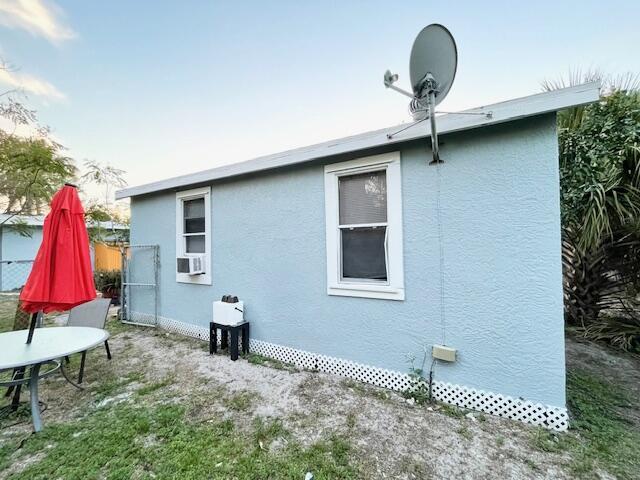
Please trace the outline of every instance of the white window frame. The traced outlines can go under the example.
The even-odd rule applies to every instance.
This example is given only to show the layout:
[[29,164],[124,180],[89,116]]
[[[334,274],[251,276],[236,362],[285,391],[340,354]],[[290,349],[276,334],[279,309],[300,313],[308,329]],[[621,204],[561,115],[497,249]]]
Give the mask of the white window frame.
[[[325,166],[325,204],[326,226],[327,282],[327,295],[347,296],[393,300],[404,300],[403,243],[402,220],[401,166],[399,152],[389,153],[361,158],[349,161]],[[362,279],[363,280],[352,279],[346,280],[341,278],[341,248],[339,216],[339,200],[338,181],[341,176],[378,171],[386,171],[387,201],[387,249],[387,282]]]
[[[176,192],[176,257],[200,255],[201,254],[190,254],[186,253],[186,243],[184,231],[184,202],[192,199],[204,198],[205,214],[205,248],[204,257],[205,273],[198,275],[192,275],[176,272],[176,282],[194,284],[212,285],[211,258],[211,191],[210,187],[203,187],[184,191]],[[175,262],[173,267],[176,268]]]

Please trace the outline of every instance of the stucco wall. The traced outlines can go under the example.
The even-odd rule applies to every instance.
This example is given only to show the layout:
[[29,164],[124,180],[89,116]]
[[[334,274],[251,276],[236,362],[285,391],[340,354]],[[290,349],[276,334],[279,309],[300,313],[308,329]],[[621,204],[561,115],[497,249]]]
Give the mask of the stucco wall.
[[[36,255],[42,239],[42,227],[35,227],[30,229],[31,237],[22,236],[9,227],[6,226],[1,228],[0,239],[0,260],[6,261],[11,260],[33,260]],[[31,268],[31,264],[2,263],[0,266],[0,290],[12,290],[20,287],[25,283]]]
[[[212,184],[212,218],[213,286],[201,286],[175,283],[175,191],[132,199],[132,243],[160,244],[161,267],[160,314],[165,317],[206,326],[211,319],[211,302],[230,292],[245,300],[247,318],[251,321],[253,338],[404,372],[408,370],[407,356],[421,357],[423,348],[444,341],[440,310],[438,228],[435,216],[437,168],[429,165],[429,145],[423,142],[401,147],[404,239],[405,301],[382,300],[327,296],[326,275],[323,162]],[[458,349],[459,357],[455,364],[436,367],[435,379],[558,406],[565,406],[564,344],[562,310],[559,195],[555,117],[551,115],[442,137],[441,154],[446,163],[441,166],[441,199],[445,264],[446,343]]]

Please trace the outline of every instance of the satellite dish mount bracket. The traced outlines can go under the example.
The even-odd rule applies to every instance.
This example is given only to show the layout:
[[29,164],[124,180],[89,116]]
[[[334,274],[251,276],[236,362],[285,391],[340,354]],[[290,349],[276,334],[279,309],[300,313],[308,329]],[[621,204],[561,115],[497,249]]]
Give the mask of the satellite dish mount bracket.
[[436,123],[435,112],[436,103],[435,99],[438,92],[438,86],[435,79],[431,73],[427,73],[420,83],[419,87],[420,97],[419,103],[423,103],[426,99],[427,113],[430,120],[431,134],[431,139],[433,158],[429,165],[443,163],[439,155],[439,147]]

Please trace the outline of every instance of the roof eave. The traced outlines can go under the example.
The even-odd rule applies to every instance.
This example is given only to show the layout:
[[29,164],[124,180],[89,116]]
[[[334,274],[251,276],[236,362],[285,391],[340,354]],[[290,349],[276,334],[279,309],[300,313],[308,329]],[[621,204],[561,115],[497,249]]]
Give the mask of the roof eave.
[[[388,134],[409,126],[404,124],[279,153],[159,181],[123,189],[116,192],[116,199],[120,199],[214,181],[225,178],[279,168],[346,153],[410,141],[431,136],[428,124],[421,128],[409,128],[388,138]],[[540,115],[595,102],[600,98],[600,82],[592,82],[549,92],[542,93],[445,115],[438,117],[438,126],[439,134],[445,134],[513,121],[532,116]]]

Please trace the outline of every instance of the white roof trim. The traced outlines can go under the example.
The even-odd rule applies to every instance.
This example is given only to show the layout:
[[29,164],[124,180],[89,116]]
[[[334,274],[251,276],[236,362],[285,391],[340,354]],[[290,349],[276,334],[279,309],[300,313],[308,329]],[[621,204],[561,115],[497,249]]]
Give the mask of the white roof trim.
[[[44,223],[45,215],[22,215],[0,214],[0,227],[5,226],[9,226],[22,223],[28,226],[37,227],[41,227]],[[104,221],[96,222],[88,219],[86,222],[87,227],[92,228],[98,226],[105,229],[128,230],[129,226],[120,223],[109,221]]]
[[[391,144],[395,144],[430,136],[428,121],[423,123],[418,127],[411,127],[388,140],[387,135],[410,125],[404,124],[287,151],[233,164],[137,186],[126,188],[116,192],[116,200],[164,190],[176,189],[224,178],[278,168],[327,157]],[[438,126],[439,134],[449,133],[503,123],[523,118],[552,112],[597,101],[600,93],[600,82],[594,82],[529,96],[449,114],[438,117]],[[483,115],[467,115],[463,113],[489,113],[493,113],[490,117]]]

